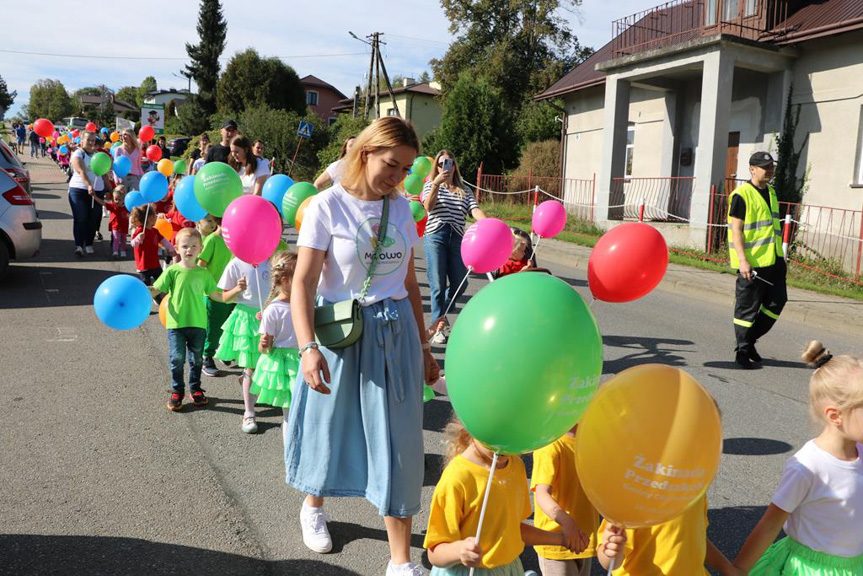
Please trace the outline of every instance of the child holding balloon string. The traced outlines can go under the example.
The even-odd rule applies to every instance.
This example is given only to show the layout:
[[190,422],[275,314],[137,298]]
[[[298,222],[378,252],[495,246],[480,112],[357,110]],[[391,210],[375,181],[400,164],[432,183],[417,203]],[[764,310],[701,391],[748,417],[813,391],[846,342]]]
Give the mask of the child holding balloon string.
[[[218,284],[226,267],[233,257],[224,240],[221,228],[221,219],[208,214],[198,223],[197,228],[204,238],[203,249],[198,259],[199,265],[207,269]],[[213,359],[222,335],[222,326],[231,314],[235,304],[219,302],[207,299],[207,333],[205,343],[203,373],[208,376],[215,377],[221,375]],[[204,229],[215,227],[211,233],[205,234]]]
[[94,197],[109,213],[109,228],[112,238],[112,257],[115,259],[122,258],[126,258],[127,238],[129,228],[130,214],[125,205],[126,188],[122,185],[117,185],[111,193],[106,193],[104,200]]
[[[848,355],[832,356],[819,341],[812,341],[801,357],[815,370],[810,380],[809,403],[811,415],[823,427],[819,436],[808,442],[786,462],[781,481],[767,510],[748,538],[734,562],[744,574],[763,576],[786,574],[848,576],[863,574],[863,360]],[[783,527],[787,536],[777,542],[773,542]]]
[[[173,246],[155,227],[157,219],[154,206],[147,204],[133,208],[130,219],[133,229],[131,244],[132,243],[137,273],[139,277],[147,286],[151,286],[162,273],[162,269],[159,259],[159,246],[163,247],[171,254],[177,254]],[[157,304],[162,299],[157,296]]]
[[472,566],[476,574],[499,576],[523,576],[524,572],[520,559],[525,544],[568,547],[569,543],[563,533],[547,531],[524,523],[532,513],[526,471],[520,457],[499,455],[490,488],[480,541],[475,539],[493,458],[492,450],[473,439],[458,419],[454,418],[446,427],[447,464],[434,491],[429,514],[429,522],[424,544],[433,567],[431,575],[467,575]]

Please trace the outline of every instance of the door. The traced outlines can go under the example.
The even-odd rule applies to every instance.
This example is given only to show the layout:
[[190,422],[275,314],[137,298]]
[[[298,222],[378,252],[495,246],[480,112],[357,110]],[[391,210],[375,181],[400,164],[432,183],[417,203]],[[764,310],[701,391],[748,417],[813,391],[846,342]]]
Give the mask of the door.
[[728,136],[728,144],[725,171],[726,187],[727,191],[733,190],[736,186],[734,181],[738,178],[737,174],[739,146],[740,142],[740,132],[730,132]]

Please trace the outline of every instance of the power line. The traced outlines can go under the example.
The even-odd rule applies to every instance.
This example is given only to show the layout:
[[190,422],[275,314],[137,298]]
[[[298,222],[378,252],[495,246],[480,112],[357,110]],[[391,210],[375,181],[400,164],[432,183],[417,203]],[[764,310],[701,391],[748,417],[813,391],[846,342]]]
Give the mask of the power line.
[[[139,56],[86,55],[64,54],[34,52],[0,49],[0,53],[5,53],[34,56],[41,56],[67,58],[96,59],[144,60],[189,60],[189,56],[183,57],[161,57]],[[275,58],[284,59],[314,58],[333,57],[356,56],[368,56],[367,52],[359,53],[321,54],[312,54],[281,56],[275,56]],[[222,57],[218,60],[228,60],[232,57]]]
[[444,42],[433,40],[413,37],[394,34],[390,33],[386,33],[386,36],[394,38],[398,38],[403,39],[419,42],[444,46],[449,46],[449,44]]

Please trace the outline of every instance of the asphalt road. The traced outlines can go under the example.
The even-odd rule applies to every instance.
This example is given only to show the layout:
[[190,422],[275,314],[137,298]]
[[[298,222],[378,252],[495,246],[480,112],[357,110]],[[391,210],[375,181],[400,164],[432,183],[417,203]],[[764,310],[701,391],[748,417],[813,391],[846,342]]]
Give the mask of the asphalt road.
[[[235,371],[222,378],[204,378],[211,405],[172,414],[163,408],[169,383],[166,334],[154,313],[141,328],[126,332],[111,331],[97,321],[91,305],[96,285],[112,274],[135,271],[133,261],[110,261],[108,242],[98,243],[96,256],[77,260],[72,254],[71,221],[64,177],[52,166],[32,166],[36,203],[45,226],[42,254],[38,259],[15,264],[0,285],[0,440],[0,574],[342,574],[383,575],[389,554],[383,524],[370,505],[361,499],[329,499],[326,504],[334,543],[333,554],[317,555],[303,547],[297,516],[303,496],[284,485],[280,410],[259,408],[260,434],[241,434],[242,401]],[[820,338],[836,351],[857,351],[859,338],[782,320],[759,348],[766,360],[764,370],[748,372],[733,368],[731,310],[711,302],[657,291],[637,303],[594,306],[605,341],[606,375],[640,363],[659,362],[685,368],[710,390],[722,407],[725,442],[721,470],[710,492],[710,536],[724,552],[733,556],[771,498],[785,459],[814,434],[806,406],[809,371],[797,358],[807,339]],[[425,405],[426,473],[422,497],[428,503],[442,463],[442,430],[451,413],[447,399],[441,396]],[[550,252],[539,260],[587,297],[585,275]],[[427,513],[426,509],[414,519],[413,557],[419,561]],[[470,283],[469,294],[486,284],[478,277]],[[536,567],[531,552],[525,551],[525,568]],[[426,266],[421,259],[417,266],[423,278]]]

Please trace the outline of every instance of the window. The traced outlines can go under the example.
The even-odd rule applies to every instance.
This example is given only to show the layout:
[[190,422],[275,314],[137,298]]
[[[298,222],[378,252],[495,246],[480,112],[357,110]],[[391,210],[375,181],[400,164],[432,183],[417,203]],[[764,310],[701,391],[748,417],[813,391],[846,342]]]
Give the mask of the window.
[[634,140],[635,136],[635,123],[629,123],[627,134],[627,138],[625,162],[625,177],[630,178],[633,172]]
[[856,156],[855,161],[853,184],[859,186],[863,186],[863,106],[861,106],[860,116],[858,128],[858,139]]
[[333,116],[329,116],[331,117],[328,117],[328,125],[332,125],[337,121],[337,117]]
[[387,115],[390,116],[397,116],[397,114],[395,108],[389,108],[387,112]]
[[758,0],[746,0],[746,4],[745,15],[748,16],[752,16],[757,15],[758,11]]
[[309,90],[310,91],[306,91],[306,105],[317,106],[318,104],[319,94],[317,91],[313,91]]
[[717,4],[717,0],[706,0],[705,7],[705,25],[712,25],[716,24]]
[[738,0],[724,0],[723,13],[723,21],[727,22],[736,20],[738,16]]

